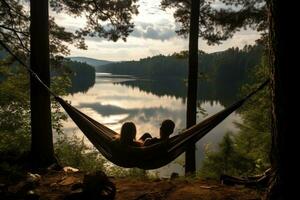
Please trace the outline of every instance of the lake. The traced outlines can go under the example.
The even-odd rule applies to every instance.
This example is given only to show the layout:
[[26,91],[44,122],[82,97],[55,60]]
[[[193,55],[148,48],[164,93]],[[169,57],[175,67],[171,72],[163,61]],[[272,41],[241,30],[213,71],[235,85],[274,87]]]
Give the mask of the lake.
[[[78,92],[64,98],[72,102],[71,104],[89,116],[112,129],[119,132],[123,123],[127,121],[131,121],[135,123],[137,128],[137,138],[144,133],[148,132],[155,136],[159,136],[159,129],[161,122],[165,119],[171,119],[176,123],[175,132],[185,129],[186,119],[186,85],[184,81],[165,78],[166,79],[155,79],[136,78],[128,76],[114,75],[106,73],[97,73],[94,85],[90,87],[83,92]],[[224,89],[215,90],[216,86],[210,86],[208,82],[207,84],[199,84],[198,95],[198,111],[197,122],[221,110],[236,98],[227,95],[227,98],[219,94],[232,94],[232,91],[224,92]],[[196,158],[197,169],[199,169],[204,156],[205,147],[216,148],[218,143],[220,142],[225,133],[229,131],[236,132],[237,130],[232,122],[240,121],[239,114],[233,113],[196,144]],[[160,177],[169,176],[172,172],[176,172],[183,176],[184,170],[184,154],[175,161],[169,165],[155,171]],[[82,133],[70,119],[64,123],[64,131],[71,137],[73,133],[82,138]],[[86,138],[86,144],[91,145]]]

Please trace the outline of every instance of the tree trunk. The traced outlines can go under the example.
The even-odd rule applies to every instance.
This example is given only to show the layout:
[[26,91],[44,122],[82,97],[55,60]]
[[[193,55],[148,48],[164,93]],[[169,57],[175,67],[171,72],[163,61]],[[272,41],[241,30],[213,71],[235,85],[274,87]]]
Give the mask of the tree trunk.
[[[52,132],[51,122],[51,118],[50,95],[32,75],[30,81],[31,115],[31,129],[32,135],[31,152],[32,160],[37,167],[44,167],[54,162],[54,156]],[[50,85],[49,53],[49,25],[48,4],[48,0],[30,0],[30,7],[31,21],[30,28],[31,44],[30,65],[31,69],[38,74],[40,78],[46,85]]]
[[271,161],[273,172],[273,176],[269,188],[267,199],[278,200],[295,199],[292,195],[293,188],[291,180],[298,180],[295,176],[297,173],[295,157],[294,158],[294,163],[290,157],[297,151],[292,150],[294,149],[293,140],[295,143],[295,130],[299,129],[294,121],[294,116],[289,113],[295,109],[295,105],[292,101],[293,99],[297,99],[295,93],[292,89],[293,84],[292,81],[297,79],[291,77],[296,74],[296,67],[291,62],[297,58],[293,54],[295,51],[290,45],[294,44],[298,37],[292,37],[296,34],[294,28],[289,24],[293,19],[293,5],[290,4],[281,0],[269,0],[267,3],[269,11],[269,41],[270,53],[269,57],[271,69],[271,80],[272,102],[272,138]]
[[[192,0],[191,3],[190,29],[189,38],[189,63],[188,84],[187,107],[187,119],[186,124],[187,128],[188,128],[196,124],[197,110],[197,89],[198,67],[198,48],[199,26],[200,0]],[[185,171],[186,175],[190,175],[194,173],[196,169],[195,152],[195,143],[189,144],[189,148],[186,152],[185,159]]]

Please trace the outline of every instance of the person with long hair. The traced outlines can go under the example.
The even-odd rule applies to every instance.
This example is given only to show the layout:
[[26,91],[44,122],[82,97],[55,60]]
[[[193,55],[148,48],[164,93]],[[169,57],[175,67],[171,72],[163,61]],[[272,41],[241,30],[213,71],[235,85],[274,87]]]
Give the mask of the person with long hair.
[[140,142],[136,141],[136,127],[134,123],[132,122],[126,122],[122,125],[120,133],[120,137],[115,140],[117,140],[123,145],[136,146],[140,146],[144,145]]

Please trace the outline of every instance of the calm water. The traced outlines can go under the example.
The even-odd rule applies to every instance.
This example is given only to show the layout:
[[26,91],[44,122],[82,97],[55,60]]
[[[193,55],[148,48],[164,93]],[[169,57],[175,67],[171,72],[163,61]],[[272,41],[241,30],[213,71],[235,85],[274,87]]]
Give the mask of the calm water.
[[[78,108],[89,116],[118,132],[124,122],[131,121],[135,123],[137,127],[137,138],[145,132],[149,132],[154,136],[158,136],[160,124],[163,120],[168,118],[173,120],[177,124],[175,128],[177,132],[185,128],[186,108],[186,87],[183,81],[175,80],[160,80],[136,79],[131,77],[111,75],[112,74],[97,73],[95,84],[84,92],[78,92],[65,98],[71,101],[72,105]],[[198,170],[204,155],[204,150],[208,144],[211,148],[215,148],[217,143],[219,143],[225,133],[229,131],[237,131],[232,122],[240,120],[239,116],[233,113],[222,123],[215,128],[206,136],[202,140],[197,143],[197,166]],[[205,91],[205,89],[200,87],[198,91],[208,95],[199,95],[202,99],[199,99],[199,108],[204,109],[206,113],[199,112],[198,117],[198,121],[215,113],[223,109],[224,107],[221,102],[227,102],[232,100],[225,100],[217,96],[211,95],[211,91]],[[167,176],[174,171],[182,175],[184,171],[184,154],[175,161],[169,165],[155,171],[160,176]],[[70,119],[64,125],[65,132],[70,135],[75,134],[82,137],[82,133],[80,131]],[[86,138],[86,143],[91,145]]]

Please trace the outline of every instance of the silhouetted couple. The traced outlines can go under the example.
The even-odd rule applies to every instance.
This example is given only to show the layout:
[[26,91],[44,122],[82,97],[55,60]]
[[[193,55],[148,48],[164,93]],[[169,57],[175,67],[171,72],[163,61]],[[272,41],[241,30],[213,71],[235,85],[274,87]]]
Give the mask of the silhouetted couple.
[[175,126],[174,122],[171,120],[167,119],[162,122],[160,129],[160,138],[153,137],[148,133],[143,134],[138,141],[137,139],[136,141],[136,128],[135,124],[131,122],[127,122],[122,125],[120,136],[117,140],[119,140],[121,144],[139,147],[146,146],[157,143],[157,142],[162,141],[169,139],[170,135],[173,133]]

